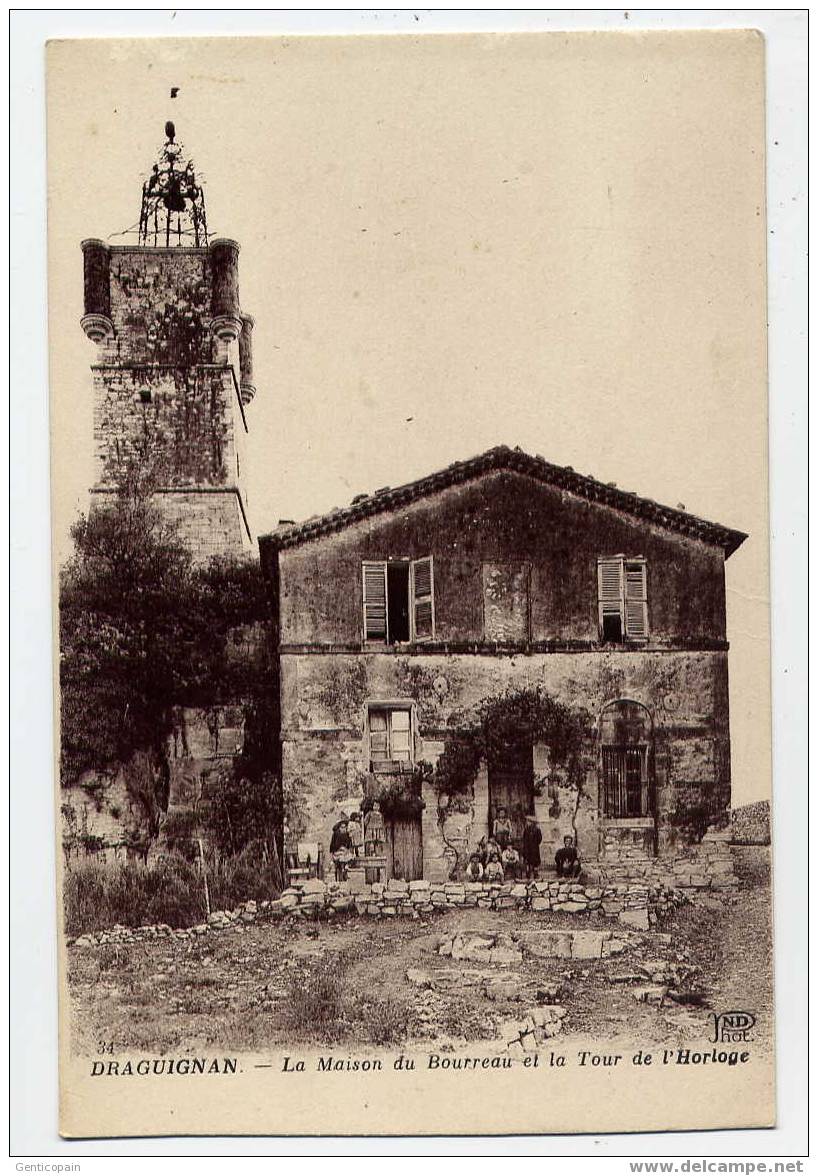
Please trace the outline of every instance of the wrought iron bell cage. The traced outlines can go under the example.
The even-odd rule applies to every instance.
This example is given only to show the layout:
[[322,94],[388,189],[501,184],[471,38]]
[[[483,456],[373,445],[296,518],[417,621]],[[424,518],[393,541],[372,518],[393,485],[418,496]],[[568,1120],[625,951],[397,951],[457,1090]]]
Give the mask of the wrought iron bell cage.
[[207,246],[208,238],[204,191],[196,176],[192,159],[186,158],[182,144],[177,141],[174,123],[169,120],[165,125],[166,140],[150,175],[143,184],[139,231],[139,242],[141,246],[164,247],[185,246],[198,248]]

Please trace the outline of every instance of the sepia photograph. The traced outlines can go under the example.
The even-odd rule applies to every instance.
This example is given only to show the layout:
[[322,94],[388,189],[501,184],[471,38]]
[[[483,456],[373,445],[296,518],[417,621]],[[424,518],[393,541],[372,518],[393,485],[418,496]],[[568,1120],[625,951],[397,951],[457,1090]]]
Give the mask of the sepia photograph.
[[747,30],[52,40],[48,47],[49,358],[57,714],[55,802],[60,918],[60,1131],[69,1138],[190,1134],[430,1135],[652,1131],[775,1125],[772,916],[764,36]]

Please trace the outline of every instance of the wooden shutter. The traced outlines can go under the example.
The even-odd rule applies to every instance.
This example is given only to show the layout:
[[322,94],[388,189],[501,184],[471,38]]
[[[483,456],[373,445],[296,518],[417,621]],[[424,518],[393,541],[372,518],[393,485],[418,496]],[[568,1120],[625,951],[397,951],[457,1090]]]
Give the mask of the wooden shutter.
[[390,727],[390,759],[394,762],[410,762],[412,757],[411,740],[411,718],[409,710],[393,710],[389,713]]
[[411,562],[412,625],[412,640],[417,641],[426,641],[434,638],[434,589],[432,556]]
[[363,617],[364,637],[365,641],[381,641],[385,643],[388,639],[386,561],[364,562],[362,566],[363,586]]
[[628,638],[646,640],[648,633],[646,575],[646,563],[642,560],[625,562],[625,631]]
[[623,619],[624,603],[623,564],[622,559],[617,557],[612,559],[599,559],[598,564],[598,584],[599,616],[600,630],[604,625],[604,616],[617,616]]
[[370,752],[371,767],[375,771],[375,765],[387,763],[389,759],[389,745],[387,712],[383,710],[371,710],[369,714]]

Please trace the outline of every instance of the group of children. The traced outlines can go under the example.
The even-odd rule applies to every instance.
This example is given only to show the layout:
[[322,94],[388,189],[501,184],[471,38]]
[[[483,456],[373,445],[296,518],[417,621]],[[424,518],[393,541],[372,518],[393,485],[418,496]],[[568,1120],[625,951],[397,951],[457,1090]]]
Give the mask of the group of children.
[[[541,863],[540,849],[542,834],[534,815],[526,815],[519,851],[512,841],[512,823],[505,808],[501,807],[497,810],[490,837],[481,838],[476,850],[471,854],[466,869],[466,881],[500,882],[522,878],[529,880],[537,878]],[[556,874],[561,877],[577,877],[582,869],[572,836],[565,836],[562,847],[555,856]]]
[[501,882],[505,880],[515,880],[519,877],[534,878],[540,865],[540,846],[542,834],[533,816],[525,818],[525,825],[519,851],[512,842],[513,828],[507,810],[499,806],[492,824],[490,836],[481,838],[476,849],[470,856],[465,872],[467,881]]
[[[476,850],[471,854],[465,872],[467,881],[503,882],[507,880],[536,879],[541,865],[540,849],[542,833],[534,815],[527,815],[518,848],[513,841],[513,827],[506,808],[498,807],[489,837],[482,837]],[[385,852],[385,828],[379,804],[376,800],[364,818],[358,811],[348,817],[343,813],[333,827],[330,849],[337,882],[346,880],[348,867],[359,858],[380,858]],[[572,836],[563,838],[563,846],[555,855],[556,872],[559,877],[577,877],[582,867]]]
[[347,877],[347,871],[351,863],[363,856],[370,858],[380,858],[385,852],[385,829],[379,802],[375,801],[365,817],[356,811],[347,816],[342,813],[340,819],[334,824],[330,845],[330,855],[334,863],[336,881],[344,881]]

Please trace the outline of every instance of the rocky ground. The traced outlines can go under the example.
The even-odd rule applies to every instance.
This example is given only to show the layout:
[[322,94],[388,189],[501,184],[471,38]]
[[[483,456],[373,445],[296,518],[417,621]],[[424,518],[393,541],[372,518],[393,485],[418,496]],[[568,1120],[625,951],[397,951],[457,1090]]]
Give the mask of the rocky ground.
[[463,909],[405,920],[373,919],[352,914],[315,922],[293,917],[270,923],[254,923],[189,940],[169,938],[68,949],[74,1044],[80,1053],[166,1053],[276,1051],[295,1045],[343,1044],[347,1048],[407,1044],[447,1049],[467,1040],[503,1050],[515,1028],[526,1024],[537,1038],[624,1038],[660,1044],[702,1042],[712,1035],[712,1012],[746,1008],[757,1016],[756,1043],[769,1045],[772,1011],[769,867],[765,849],[745,849],[738,854],[739,888],[699,897],[647,932],[624,929],[597,915]]

